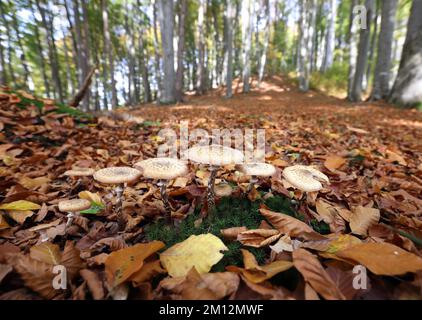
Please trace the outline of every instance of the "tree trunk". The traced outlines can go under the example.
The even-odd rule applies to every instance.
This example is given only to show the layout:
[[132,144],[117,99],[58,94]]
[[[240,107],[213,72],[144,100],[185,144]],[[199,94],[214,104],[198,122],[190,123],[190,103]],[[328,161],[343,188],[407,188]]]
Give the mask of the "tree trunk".
[[408,24],[408,28],[398,73],[392,92],[390,99],[391,102],[406,107],[410,107],[422,102],[422,92],[421,88],[422,80],[422,16],[422,1],[413,1],[411,12]]
[[326,36],[326,42],[324,58],[322,65],[321,72],[325,72],[332,66],[334,58],[335,40],[335,26],[337,14],[337,5],[336,0],[330,0],[330,5],[328,11],[328,26]]
[[173,37],[174,25],[174,10],[173,1],[159,0],[158,2],[160,27],[162,44],[163,58],[163,72],[164,76],[163,83],[163,90],[161,99],[160,103],[170,104],[175,102],[175,80],[174,57]]
[[113,51],[110,34],[109,27],[107,0],[101,0],[101,6],[103,23],[104,43],[104,49],[108,59],[108,63],[111,88],[111,102],[112,108],[117,107],[118,103],[116,87],[116,84],[114,76],[114,70]]
[[225,74],[226,72],[226,98],[232,98],[232,88],[233,66],[233,20],[235,11],[235,7],[234,0],[227,0],[227,6],[225,16],[225,31],[226,37],[225,35],[226,40],[225,63],[226,69]]
[[375,0],[366,0],[365,5],[367,13],[367,29],[362,28],[360,32],[360,37],[358,51],[358,55],[356,63],[356,69],[354,77],[353,82],[351,93],[349,99],[354,102],[361,101],[363,88],[362,89],[363,79],[367,68],[370,42],[371,27],[375,8]]
[[5,60],[4,55],[4,48],[2,44],[2,40],[3,40],[0,36],[0,86],[7,85],[7,76]]
[[355,74],[356,69],[357,51],[357,38],[356,31],[357,33],[357,28],[354,22],[354,8],[358,5],[358,0],[352,0],[350,8],[350,12],[349,21],[347,41],[348,42],[349,60],[348,83],[348,94],[347,96],[350,101],[351,97],[352,89],[353,85],[353,81]]
[[16,87],[16,79],[13,67],[12,51],[13,45],[11,42],[11,37],[9,36],[11,32],[8,21],[5,15],[3,5],[0,1],[0,14],[6,30],[7,48],[7,54],[8,64],[7,62],[8,73],[10,77],[10,81],[9,85],[14,85],[12,86]]
[[367,69],[364,77],[362,86],[363,90],[363,91],[367,91],[369,85],[370,79],[373,69],[374,61],[375,49],[377,45],[378,26],[379,10],[379,2],[375,0],[375,5],[373,21],[374,28],[373,29],[371,38],[370,43],[370,47],[369,51]]
[[152,0],[154,1],[153,8],[153,30],[154,32],[153,43],[155,55],[155,78],[157,90],[156,95],[157,102],[159,103],[161,99],[162,92],[162,88],[161,69],[161,63],[160,52],[158,44],[158,22],[157,13],[159,9],[158,8],[158,1],[161,1],[159,0]]
[[242,76],[243,88],[243,92],[246,93],[250,91],[250,84],[251,62],[252,32],[252,27],[253,23],[251,18],[253,6],[253,0],[244,0],[242,4],[242,34],[243,40],[242,38],[243,52],[243,71]]
[[203,94],[205,91],[205,59],[204,26],[204,19],[206,7],[206,0],[199,0],[198,14],[197,31],[198,45],[197,43],[198,53],[197,75],[196,92],[198,94]]
[[264,76],[266,62],[267,56],[267,52],[269,43],[270,33],[270,5],[269,0],[264,0],[263,4],[264,4],[265,25],[264,32],[264,41],[259,62],[258,83],[258,87],[260,87],[262,81]]
[[[90,69],[90,65],[91,57],[89,43],[90,45],[90,37],[89,22],[88,15],[87,0],[82,0],[82,6],[83,28],[83,40],[84,60],[85,58],[84,65],[84,83],[85,80],[91,72]],[[90,89],[89,85],[84,96],[82,103],[84,110],[89,110],[90,106],[91,89]]]
[[310,0],[300,0],[300,16],[299,21],[298,58],[299,85],[300,91],[305,92],[309,90],[310,58],[309,54],[310,48],[309,42],[311,38],[310,37],[310,19],[309,15],[312,8],[312,4]]
[[184,63],[185,41],[185,21],[187,10],[187,0],[180,0],[179,15],[178,37],[177,58],[177,64],[176,83],[175,87],[176,93],[176,101],[181,102],[183,99],[184,77]]
[[54,87],[54,93],[55,93],[54,97],[63,103],[63,98],[62,87],[60,77],[59,66],[56,46],[53,32],[52,27],[53,29],[53,22],[51,18],[51,21],[48,13],[47,15],[46,9],[44,9],[39,0],[36,0],[36,4],[38,9],[41,16],[43,26],[46,31],[46,35],[48,47],[48,54],[51,66],[51,70]]
[[69,50],[67,45],[66,36],[64,32],[65,31],[62,32],[63,38],[63,49],[65,57],[66,71],[66,81],[67,86],[70,90],[70,94],[73,96],[75,94],[74,90],[75,91],[71,75],[71,71],[70,67],[71,65],[68,52]]
[[392,49],[394,34],[398,0],[385,0],[381,2],[382,10],[381,30],[379,35],[377,64],[375,69],[374,86],[372,95],[372,99],[375,100],[385,99],[389,96],[390,90],[391,69],[392,61]]
[[132,30],[134,30],[133,25],[130,20],[131,19],[129,14],[131,11],[131,6],[130,8],[127,0],[125,2],[126,13],[125,16],[125,21],[124,25],[128,40],[126,42],[126,49],[128,57],[128,69],[129,73],[128,82],[129,86],[128,91],[128,104],[132,106],[133,105],[137,105],[139,102],[139,94],[137,86],[136,72],[135,67],[135,47],[134,38]]

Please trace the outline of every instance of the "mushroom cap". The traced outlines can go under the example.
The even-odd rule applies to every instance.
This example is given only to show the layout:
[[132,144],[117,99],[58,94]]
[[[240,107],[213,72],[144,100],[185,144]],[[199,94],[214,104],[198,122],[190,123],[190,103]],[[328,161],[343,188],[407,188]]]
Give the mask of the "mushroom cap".
[[92,176],[95,172],[95,170],[91,168],[73,168],[70,170],[68,170],[64,172],[64,175],[67,176]]
[[141,176],[141,172],[139,170],[129,167],[107,167],[109,168],[104,168],[97,171],[93,174],[94,179],[102,183],[107,184],[116,184],[127,183],[132,182],[136,180]]
[[265,177],[274,175],[276,172],[276,168],[272,165],[267,163],[255,162],[253,163],[247,163],[239,165],[237,169],[247,175],[254,176],[261,176]]
[[238,150],[220,145],[208,145],[204,146],[196,146],[191,148],[186,151],[186,155],[188,159],[196,163],[212,165],[220,166],[232,164],[238,164],[244,162],[244,156],[242,152]]
[[322,182],[329,184],[329,178],[324,174],[311,166],[297,165],[288,167],[283,170],[283,177],[292,185],[296,188],[302,191],[307,192],[312,192],[321,190],[323,187],[321,183]]
[[216,196],[219,197],[224,197],[232,195],[233,189],[228,183],[220,183],[222,184],[215,185],[214,190]]
[[155,179],[170,180],[188,173],[188,168],[186,162],[178,159],[172,158],[163,157],[161,158],[152,158],[137,162],[134,166],[140,168],[144,177],[151,179]]
[[64,200],[59,202],[58,207],[61,212],[76,212],[88,209],[91,207],[91,203],[89,200],[85,199],[73,199],[71,200]]

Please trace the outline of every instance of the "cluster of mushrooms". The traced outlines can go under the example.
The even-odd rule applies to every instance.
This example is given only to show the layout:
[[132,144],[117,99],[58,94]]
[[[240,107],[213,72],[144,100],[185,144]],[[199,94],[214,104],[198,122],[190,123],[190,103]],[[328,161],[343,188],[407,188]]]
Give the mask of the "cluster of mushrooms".
[[[166,189],[169,181],[188,173],[188,167],[186,161],[173,158],[160,157],[148,159],[135,163],[133,167],[110,167],[98,170],[83,168],[66,171],[64,175],[72,178],[72,179],[85,176],[91,176],[100,183],[113,186],[118,202],[116,206],[118,217],[121,212],[124,190],[128,183],[132,183],[136,181],[142,176],[148,179],[156,180],[161,192],[161,197],[168,217],[171,217],[171,207]],[[220,145],[210,145],[206,146],[196,146],[187,150],[185,155],[187,159],[195,163],[208,166],[210,173],[207,190],[207,199],[208,209],[212,209],[215,205],[215,183],[217,172],[223,166],[236,165],[236,169],[246,175],[251,177],[247,193],[251,190],[259,177],[270,177],[276,173],[275,167],[269,163],[258,162],[244,163],[244,156],[241,151]],[[292,186],[305,192],[313,192],[321,190],[324,183],[329,183],[328,176],[310,166],[296,165],[283,169],[283,176]],[[72,223],[74,215],[83,210],[90,208],[91,202],[85,199],[72,199],[59,202],[59,211],[68,213],[68,226]]]

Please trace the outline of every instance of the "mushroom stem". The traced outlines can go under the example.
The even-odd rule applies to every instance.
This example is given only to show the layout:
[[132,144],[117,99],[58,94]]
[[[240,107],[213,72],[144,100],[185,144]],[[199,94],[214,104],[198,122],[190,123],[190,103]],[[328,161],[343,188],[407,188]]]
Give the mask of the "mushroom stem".
[[126,186],[126,183],[124,183],[120,185],[115,189],[117,200],[118,200],[116,204],[117,217],[117,221],[119,225],[120,230],[123,230],[124,228],[123,209],[123,204],[124,190]]
[[65,226],[66,229],[72,225],[74,218],[75,214],[73,212],[69,212],[67,216],[68,219]]
[[254,184],[258,182],[258,180],[256,176],[251,176],[250,184],[249,184],[247,189],[246,194],[249,194],[252,190],[254,186]]
[[160,192],[162,200],[163,201],[166,212],[170,217],[171,215],[171,208],[168,197],[167,190],[167,181],[165,180],[159,180],[158,186],[160,186]]
[[215,207],[215,191],[214,189],[216,176],[218,168],[213,166],[211,167],[210,168],[210,175],[208,183],[207,195],[207,199],[208,207],[209,210]]

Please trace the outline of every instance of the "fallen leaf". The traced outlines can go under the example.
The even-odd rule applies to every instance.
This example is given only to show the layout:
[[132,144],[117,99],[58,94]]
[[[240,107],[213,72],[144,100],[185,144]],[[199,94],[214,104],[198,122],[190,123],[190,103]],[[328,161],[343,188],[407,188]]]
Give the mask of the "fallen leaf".
[[160,259],[163,266],[168,272],[171,277],[184,277],[194,266],[200,274],[209,272],[212,266],[219,262],[224,255],[220,252],[228,250],[228,249],[220,239],[212,234],[203,234],[199,235],[192,235],[187,239],[182,242],[176,244],[160,254]]
[[52,265],[59,265],[60,263],[61,258],[61,254],[59,246],[50,242],[44,242],[44,243],[34,246],[30,248],[30,257],[36,260]]
[[343,158],[339,156],[334,155],[332,156],[328,156],[325,161],[324,164],[325,167],[330,170],[334,170],[338,169],[343,166],[346,162],[346,159]]
[[292,242],[289,236],[287,235],[286,235],[282,237],[272,246],[268,246],[276,253],[281,253],[284,251],[288,252],[292,252],[293,251],[293,247],[291,243]]
[[35,203],[29,201],[23,200],[19,200],[13,202],[0,205],[0,210],[36,210],[41,208],[41,206]]
[[108,284],[113,288],[118,286],[130,278],[133,274],[141,269],[144,263],[144,260],[165,246],[163,242],[159,241],[154,241],[147,243],[140,243],[133,246],[112,252],[107,258],[105,262],[105,268]]
[[266,246],[276,241],[281,235],[278,230],[270,229],[256,229],[252,230],[249,230],[241,232],[236,239],[244,245],[258,248]]
[[298,249],[293,251],[293,263],[295,267],[302,275],[307,283],[309,283],[312,288],[326,300],[345,300],[344,296],[325,270],[320,263],[317,257],[304,249]]
[[46,176],[44,177],[31,178],[23,176],[20,180],[19,178],[19,183],[27,189],[32,190],[34,190],[40,187],[49,183],[50,179],[50,178]]
[[220,232],[223,238],[224,238],[227,240],[236,240],[238,235],[241,233],[241,232],[249,230],[247,228],[243,226],[244,227],[234,227],[220,230]]
[[281,272],[285,271],[289,269],[294,265],[291,261],[278,260],[266,265],[259,266],[253,254],[246,250],[242,249],[241,250],[243,256],[244,268],[242,268],[235,266],[227,266],[226,270],[242,274],[245,278],[254,283],[260,283],[266,280],[271,278],[277,274]]
[[352,214],[350,217],[350,226],[352,233],[363,236],[367,235],[368,229],[371,226],[379,222],[380,216],[380,212],[378,209],[359,206],[352,210]]
[[79,198],[88,200],[92,203],[96,204],[97,205],[104,206],[104,203],[101,197],[98,193],[93,193],[89,191],[83,191],[78,193]]
[[129,279],[135,287],[137,287],[146,282],[149,281],[158,275],[166,273],[166,270],[165,270],[161,267],[160,260],[156,260],[150,261],[146,261],[139,271],[135,272]]
[[102,282],[98,276],[96,272],[86,269],[80,270],[80,272],[81,277],[86,281],[86,282],[94,300],[100,300],[104,299],[105,295],[105,293]]
[[359,264],[363,265],[376,275],[385,275],[389,276],[400,275],[410,272],[416,272],[422,270],[422,259],[416,255],[408,252],[390,243],[362,243],[340,251],[336,252],[336,255]]
[[11,266],[7,264],[0,264],[0,285],[2,281],[13,269],[12,266]]
[[78,275],[79,271],[83,268],[84,268],[84,264],[81,258],[80,257],[80,250],[75,247],[74,242],[70,241],[66,241],[65,245],[60,262],[60,264],[65,266],[67,273],[68,277],[71,281],[74,277]]
[[277,230],[283,234],[287,234],[291,237],[301,237],[308,240],[314,240],[325,239],[325,237],[316,232],[309,226],[303,222],[299,220],[282,213],[275,212],[268,210],[262,207],[259,211]]
[[4,215],[0,213],[0,230],[8,228],[10,228],[10,226],[7,222],[3,216]]
[[209,273],[199,274],[194,266],[184,277],[168,278],[164,279],[161,281],[157,290],[163,294],[164,294],[162,291],[168,291],[164,295],[168,295],[175,300],[213,300],[222,299],[230,295],[236,291],[239,285],[239,277],[236,273],[226,272]]
[[23,224],[27,218],[28,218],[34,215],[34,212],[29,210],[9,210],[8,212],[8,216],[18,223],[21,224]]

